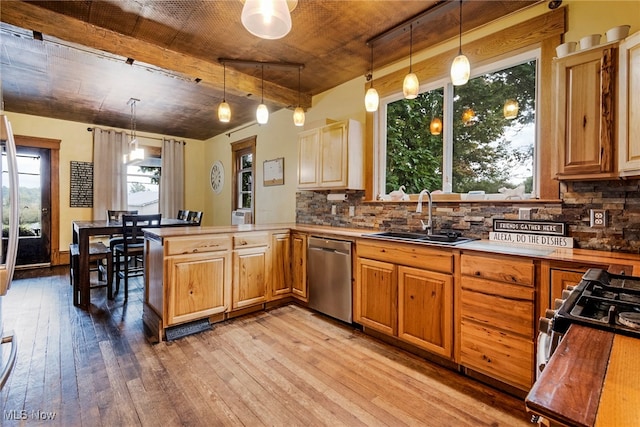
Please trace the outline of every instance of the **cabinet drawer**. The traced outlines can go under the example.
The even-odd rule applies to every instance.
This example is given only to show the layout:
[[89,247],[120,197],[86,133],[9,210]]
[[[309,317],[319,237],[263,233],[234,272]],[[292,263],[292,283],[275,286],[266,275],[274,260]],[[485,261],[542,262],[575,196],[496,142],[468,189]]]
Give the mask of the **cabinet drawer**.
[[461,272],[463,275],[526,286],[534,287],[534,266],[532,261],[511,257],[489,257],[464,254],[461,258]]
[[389,243],[379,242],[372,244],[367,241],[362,240],[357,242],[356,249],[358,257],[378,260],[391,263],[445,273],[452,273],[453,269],[453,255],[448,249],[435,249],[427,248],[418,244]]
[[529,339],[533,339],[535,330],[534,313],[534,294],[533,289],[464,277],[462,281],[461,302],[461,318],[472,320],[487,326],[498,328],[513,334],[518,334]]
[[269,237],[268,233],[239,233],[233,235],[233,249],[254,247],[261,246],[268,246],[269,242]]
[[231,239],[225,235],[219,235],[221,236],[183,237],[167,238],[164,243],[166,255],[171,255],[217,251],[230,250],[231,246]]
[[529,390],[533,382],[534,348],[533,341],[504,333],[463,319],[461,323],[461,357],[460,361],[462,365],[473,369],[524,390]]

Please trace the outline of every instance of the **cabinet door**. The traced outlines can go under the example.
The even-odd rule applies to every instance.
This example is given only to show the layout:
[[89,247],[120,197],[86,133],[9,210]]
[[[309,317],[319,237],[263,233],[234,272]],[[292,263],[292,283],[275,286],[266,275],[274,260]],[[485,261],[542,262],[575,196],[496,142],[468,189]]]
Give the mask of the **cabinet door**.
[[268,248],[266,246],[253,248],[233,250],[233,308],[236,309],[266,302],[267,288]]
[[558,175],[571,175],[613,172],[613,141],[615,121],[614,111],[615,81],[615,62],[617,58],[616,48],[610,47],[603,49],[595,49],[555,60],[555,87],[558,98],[554,123],[556,130],[556,143],[559,150]]
[[230,302],[230,254],[227,250],[222,252],[192,255],[183,255],[168,257],[166,261],[167,280],[165,284],[167,295],[167,312],[164,318],[164,327],[201,318],[226,311]]
[[620,69],[619,74],[620,78],[618,94],[619,101],[618,105],[619,125],[618,130],[619,146],[619,171],[626,176],[640,176],[640,95],[640,49],[640,32],[628,37],[620,47]]
[[389,335],[395,335],[397,330],[397,277],[396,268],[394,264],[362,258],[358,258],[356,269],[356,305],[355,316],[356,322]]
[[348,183],[347,157],[348,153],[347,140],[347,130],[345,122],[323,127],[320,134],[320,185],[323,187],[346,187]]
[[291,275],[290,254],[291,246],[289,233],[277,233],[272,236],[271,254],[272,262],[272,268],[270,292],[270,300],[281,298],[291,294]]
[[414,268],[398,266],[398,334],[399,338],[432,352],[448,358],[452,358],[453,338],[452,332],[453,326],[453,283],[452,276]]
[[566,289],[569,286],[576,286],[580,282],[585,271],[566,270],[556,269],[550,269],[551,293],[551,305],[553,308],[553,303],[556,299],[560,299],[562,296],[562,291]]
[[298,137],[298,188],[313,188],[318,187],[318,167],[320,151],[319,150],[319,137],[320,133],[318,129],[300,133]]
[[295,297],[304,301],[308,301],[307,290],[307,234],[294,233],[292,236],[292,260],[291,264],[292,280],[292,292]]

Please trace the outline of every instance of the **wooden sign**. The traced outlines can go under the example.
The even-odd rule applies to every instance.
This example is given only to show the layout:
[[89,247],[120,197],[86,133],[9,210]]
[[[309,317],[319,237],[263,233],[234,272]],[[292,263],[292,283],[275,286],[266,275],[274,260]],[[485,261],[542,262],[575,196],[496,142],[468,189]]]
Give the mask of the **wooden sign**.
[[496,232],[520,233],[529,234],[548,235],[555,236],[566,236],[566,223],[546,221],[509,220],[503,219],[493,219],[493,230]]

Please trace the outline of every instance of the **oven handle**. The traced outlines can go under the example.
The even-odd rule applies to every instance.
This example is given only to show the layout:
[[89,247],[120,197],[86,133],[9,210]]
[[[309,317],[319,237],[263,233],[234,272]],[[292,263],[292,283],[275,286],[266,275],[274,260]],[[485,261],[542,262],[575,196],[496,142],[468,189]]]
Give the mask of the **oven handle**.
[[536,378],[538,378],[545,367],[549,359],[551,350],[551,346],[552,340],[550,335],[546,333],[540,332],[537,339],[536,372]]
[[2,336],[1,344],[11,343],[11,348],[9,357],[6,365],[0,375],[0,389],[2,389],[8,378],[13,368],[16,359],[17,351],[17,339],[15,334],[10,330],[6,335]]

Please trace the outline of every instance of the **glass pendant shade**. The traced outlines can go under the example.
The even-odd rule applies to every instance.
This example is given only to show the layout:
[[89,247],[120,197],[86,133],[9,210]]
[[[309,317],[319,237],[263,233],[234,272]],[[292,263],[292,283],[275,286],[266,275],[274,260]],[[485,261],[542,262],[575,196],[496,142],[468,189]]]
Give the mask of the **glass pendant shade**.
[[452,64],[451,69],[451,76],[452,84],[456,86],[464,85],[468,82],[470,75],[470,64],[467,57],[461,53],[457,56],[456,56]]
[[436,117],[434,117],[431,122],[430,125],[430,133],[433,135],[440,135],[442,131],[442,122],[440,118]]
[[419,89],[419,81],[415,73],[411,72],[405,76],[403,84],[403,92],[405,99],[414,99],[417,97]]
[[373,112],[377,111],[379,104],[379,96],[377,90],[372,87],[367,90],[365,97],[365,107],[367,112]]
[[256,113],[256,117],[258,124],[265,124],[268,122],[269,114],[268,110],[266,105],[261,103],[257,108]]
[[130,152],[129,157],[129,163],[137,161],[140,161],[144,159],[144,150],[145,149],[136,147]]
[[225,101],[223,99],[223,102],[219,104],[218,111],[218,117],[220,122],[227,123],[230,121],[231,116],[231,112],[229,104]]
[[305,120],[305,113],[303,108],[301,107],[296,107],[294,111],[293,118],[293,119],[295,126],[300,126],[298,127],[304,126]]
[[292,25],[289,7],[286,0],[245,0],[241,16],[242,25],[252,34],[263,39],[280,39],[289,33]]
[[516,118],[518,114],[519,109],[519,105],[517,101],[512,99],[508,99],[505,103],[503,108],[503,112],[505,119],[511,120]]

